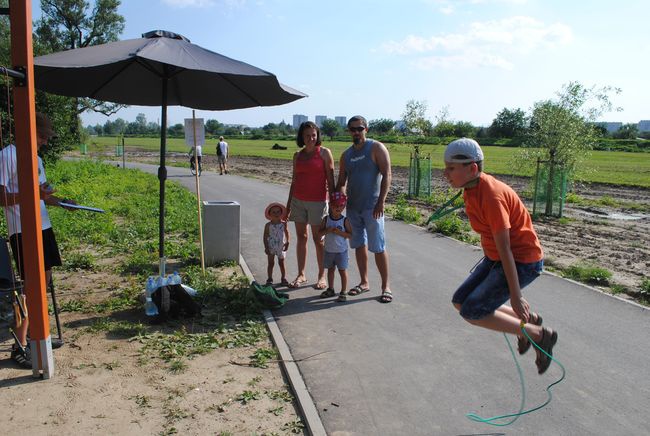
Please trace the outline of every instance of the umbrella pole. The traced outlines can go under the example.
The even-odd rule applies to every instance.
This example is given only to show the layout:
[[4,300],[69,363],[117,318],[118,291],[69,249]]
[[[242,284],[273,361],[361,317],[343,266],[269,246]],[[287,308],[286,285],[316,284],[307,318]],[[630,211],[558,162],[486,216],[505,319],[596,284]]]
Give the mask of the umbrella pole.
[[160,262],[159,267],[159,273],[161,277],[165,275],[164,237],[165,195],[165,181],[167,177],[167,173],[165,164],[166,146],[166,139],[167,133],[166,129],[167,123],[167,77],[163,77],[162,92],[161,125],[161,138],[160,161],[160,165],[158,171],[158,176],[160,183],[159,208],[159,258]]

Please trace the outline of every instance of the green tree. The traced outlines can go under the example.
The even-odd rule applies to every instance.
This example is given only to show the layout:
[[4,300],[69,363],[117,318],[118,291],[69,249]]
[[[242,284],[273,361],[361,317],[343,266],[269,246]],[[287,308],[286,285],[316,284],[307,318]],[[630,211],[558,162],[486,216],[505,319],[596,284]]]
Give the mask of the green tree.
[[637,124],[630,123],[622,125],[616,132],[614,132],[613,136],[618,139],[635,139],[639,133]]
[[469,122],[463,121],[459,121],[454,124],[454,128],[453,135],[459,137],[475,137],[478,129]]
[[447,105],[440,109],[440,110],[436,116],[436,123],[432,130],[432,135],[440,137],[450,137],[454,136],[455,126],[453,121],[449,117],[449,110]]
[[409,100],[406,104],[405,110],[402,114],[402,119],[406,128],[407,134],[413,134],[423,138],[431,133],[431,122],[426,117],[426,113],[428,106],[427,102],[423,100],[424,101]]
[[321,131],[331,139],[338,134],[341,129],[339,123],[332,119],[327,119],[322,122]]
[[224,129],[224,125],[218,121],[214,119],[210,119],[206,121],[205,128],[207,133],[214,135],[221,135]]
[[382,134],[389,134],[394,130],[396,123],[394,120],[382,118],[378,119],[369,121],[369,130],[371,133]]
[[171,136],[179,137],[183,137],[184,135],[185,130],[184,129],[184,125],[180,123],[178,123],[168,127],[168,135]]
[[[101,44],[117,40],[124,28],[125,19],[117,12],[121,0],[96,0],[92,3],[84,0],[41,0],[42,18],[34,23],[34,54],[38,55]],[[88,110],[110,115],[115,113],[126,105],[104,102],[88,98],[72,98],[52,95],[37,91],[37,106],[48,106],[48,111],[42,110],[71,128],[67,135],[58,135],[64,149],[79,141],[81,129],[78,115]],[[67,116],[61,112],[70,112]]]
[[[597,88],[587,88],[577,82],[570,82],[564,86],[558,94],[558,100],[546,100],[535,103],[531,119],[529,131],[524,143],[526,148],[519,163],[527,166],[535,165],[538,160],[547,163],[549,170],[548,180],[551,185],[557,171],[565,171],[568,178],[572,178],[578,165],[585,159],[598,137],[598,132],[594,123],[595,119],[603,113],[611,111],[613,107],[609,97],[612,92],[619,93],[618,89],[609,87]],[[547,216],[552,213],[552,196],[548,196],[546,211]],[[553,190],[549,187],[549,193]]]
[[519,108],[511,110],[504,108],[497,115],[488,129],[489,136],[497,138],[516,138],[520,137],[526,133],[527,123],[527,118],[525,112]]

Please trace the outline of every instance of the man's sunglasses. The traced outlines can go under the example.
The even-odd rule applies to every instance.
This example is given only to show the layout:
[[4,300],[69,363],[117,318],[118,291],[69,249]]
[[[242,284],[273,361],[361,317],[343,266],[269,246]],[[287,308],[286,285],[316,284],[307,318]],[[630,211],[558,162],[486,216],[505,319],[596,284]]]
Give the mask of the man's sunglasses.
[[349,127],[348,129],[352,132],[361,132],[365,130],[365,127],[361,126],[357,127]]

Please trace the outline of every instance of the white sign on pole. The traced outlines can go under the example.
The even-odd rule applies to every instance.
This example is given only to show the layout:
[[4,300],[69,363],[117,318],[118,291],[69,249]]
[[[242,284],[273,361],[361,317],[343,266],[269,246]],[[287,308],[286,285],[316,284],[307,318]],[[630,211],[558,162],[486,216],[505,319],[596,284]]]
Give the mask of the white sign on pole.
[[[194,136],[196,132],[196,145],[203,146],[205,143],[205,135],[204,120],[201,118],[185,118],[184,121],[184,125],[185,137],[186,145],[193,147],[195,143],[194,142]],[[195,121],[195,125],[193,127],[193,121]]]

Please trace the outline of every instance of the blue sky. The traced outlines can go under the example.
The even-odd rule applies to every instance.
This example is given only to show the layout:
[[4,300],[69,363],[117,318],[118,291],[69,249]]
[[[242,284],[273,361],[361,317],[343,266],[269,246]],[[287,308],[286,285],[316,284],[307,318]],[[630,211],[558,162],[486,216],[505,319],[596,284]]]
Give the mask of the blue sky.
[[[385,118],[400,119],[408,99],[423,100],[429,105],[427,115],[433,122],[442,109],[447,108],[449,119],[487,126],[502,108],[529,110],[536,101],[552,98],[568,81],[578,81],[587,86],[616,86],[623,91],[612,99],[623,111],[603,115],[603,121],[637,122],[650,117],[650,88],[647,77],[650,72],[650,27],[647,22],[650,6],[642,0],[605,1],[527,0],[334,0],[316,2],[305,0],[123,0],[119,10],[127,22],[121,39],[136,38],[148,30],[163,29],[182,34],[196,44],[274,73],[281,82],[307,93],[309,97],[283,106],[226,111],[197,111],[197,117],[254,126],[283,121],[291,123],[293,114],[305,114],[313,121],[315,115],[340,116],[364,115],[369,119]],[[149,121],[159,121],[160,108],[133,106],[113,116],[132,121],[138,113],[144,113]],[[169,107],[169,123],[179,123],[193,114],[190,108]],[[83,115],[84,124],[104,123],[107,118],[102,115]],[[34,0],[34,19],[39,18],[38,1]]]

